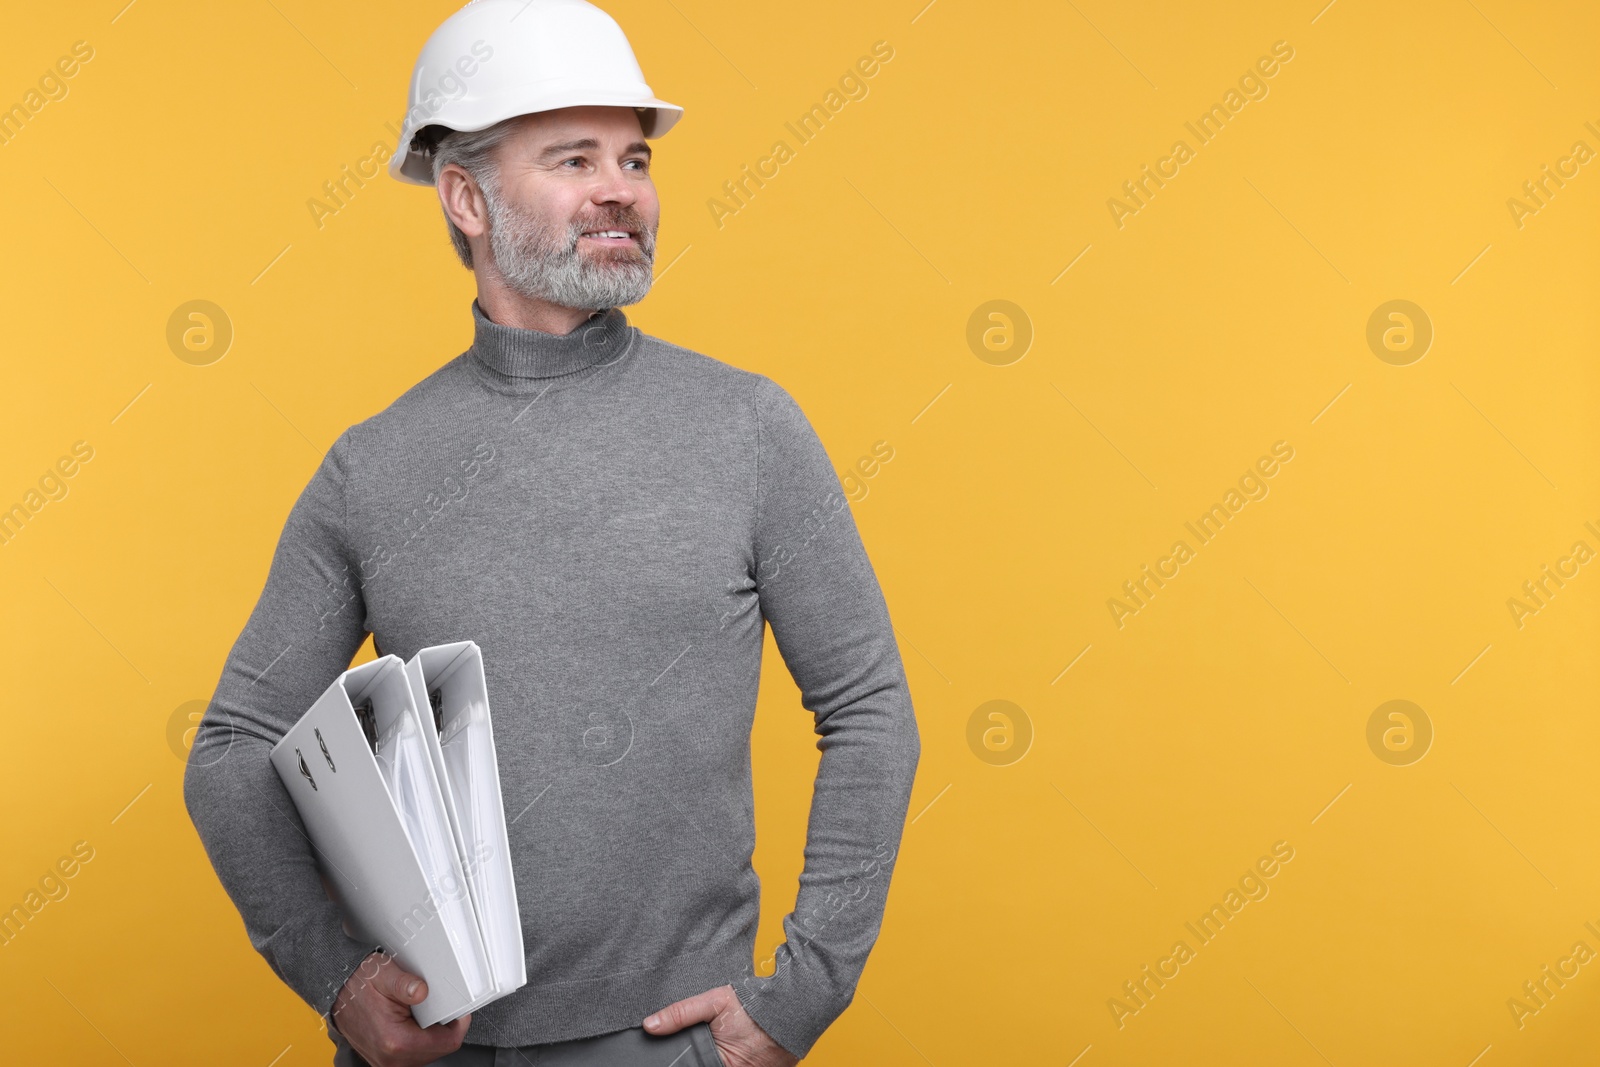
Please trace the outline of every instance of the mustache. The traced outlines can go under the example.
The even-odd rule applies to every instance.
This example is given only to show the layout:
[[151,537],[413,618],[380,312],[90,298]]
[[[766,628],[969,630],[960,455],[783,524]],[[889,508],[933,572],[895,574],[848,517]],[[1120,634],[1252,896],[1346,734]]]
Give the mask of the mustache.
[[631,207],[602,213],[597,215],[573,221],[569,227],[569,238],[574,243],[582,233],[596,230],[613,229],[628,231],[644,237],[649,235],[649,229],[643,216]]

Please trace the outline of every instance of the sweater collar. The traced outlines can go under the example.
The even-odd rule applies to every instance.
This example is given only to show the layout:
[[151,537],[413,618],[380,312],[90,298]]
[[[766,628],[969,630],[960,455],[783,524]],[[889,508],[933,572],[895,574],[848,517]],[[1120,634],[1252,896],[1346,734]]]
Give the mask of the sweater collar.
[[622,350],[630,332],[629,324],[621,308],[603,309],[564,335],[498,324],[488,319],[475,297],[471,305],[474,323],[473,355],[486,366],[506,376],[520,378],[553,378],[577,372],[617,356]]

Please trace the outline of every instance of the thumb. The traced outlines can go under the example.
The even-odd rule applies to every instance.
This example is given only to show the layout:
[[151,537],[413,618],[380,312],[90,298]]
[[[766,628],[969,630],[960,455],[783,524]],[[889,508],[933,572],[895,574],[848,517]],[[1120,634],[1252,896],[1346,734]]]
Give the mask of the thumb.
[[718,1000],[711,990],[671,1004],[648,1017],[644,1022],[644,1028],[652,1034],[665,1035],[675,1033],[685,1027],[700,1022],[708,1022],[718,1015]]
[[427,983],[421,977],[407,971],[399,964],[391,959],[381,968],[375,984],[379,991],[391,999],[405,1005],[413,1005],[421,1003],[428,995]]

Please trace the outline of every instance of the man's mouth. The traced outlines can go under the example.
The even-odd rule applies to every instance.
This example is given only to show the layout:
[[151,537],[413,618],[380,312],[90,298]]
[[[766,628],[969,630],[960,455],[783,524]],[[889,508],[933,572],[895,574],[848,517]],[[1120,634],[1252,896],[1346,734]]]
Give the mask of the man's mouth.
[[632,232],[620,229],[602,229],[581,233],[582,237],[597,241],[605,245],[620,245],[634,243],[634,236]]

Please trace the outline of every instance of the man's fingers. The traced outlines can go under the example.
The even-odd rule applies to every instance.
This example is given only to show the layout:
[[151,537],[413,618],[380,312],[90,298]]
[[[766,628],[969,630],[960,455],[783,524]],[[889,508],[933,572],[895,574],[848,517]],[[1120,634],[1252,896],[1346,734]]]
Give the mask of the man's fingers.
[[719,1012],[719,999],[713,990],[670,1004],[647,1018],[643,1025],[648,1032],[660,1035],[672,1034],[689,1025],[712,1020]]
[[399,963],[390,958],[386,958],[374,981],[375,988],[386,996],[404,1005],[416,1005],[427,997],[427,985],[423,979],[404,970]]
[[391,1023],[370,1049],[358,1049],[370,1063],[431,1063],[458,1050],[461,1046],[471,1019],[469,1014],[448,1023],[441,1023],[422,1029],[408,1016],[402,1021]]
[[456,1051],[460,1046],[471,1020],[470,1013],[448,1023],[441,1023],[419,1030],[428,1043],[419,1047],[418,1051],[429,1050],[441,1055]]

